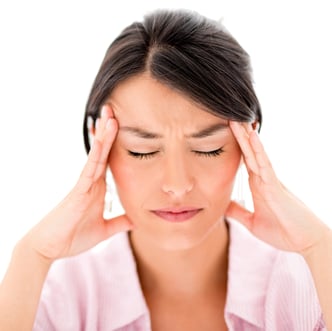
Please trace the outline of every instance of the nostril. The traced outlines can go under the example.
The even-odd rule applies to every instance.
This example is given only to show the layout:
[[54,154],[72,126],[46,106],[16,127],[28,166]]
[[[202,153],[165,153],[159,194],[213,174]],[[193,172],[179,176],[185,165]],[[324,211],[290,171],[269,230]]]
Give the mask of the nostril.
[[169,158],[165,158],[165,162],[163,166],[163,176],[162,189],[165,193],[177,196],[181,196],[188,193],[193,189],[194,185],[194,179],[190,171],[190,166],[189,162],[185,158],[178,153],[176,157]]
[[181,196],[188,193],[193,190],[194,185],[193,181],[189,181],[191,182],[184,183],[178,182],[171,184],[165,184],[162,186],[162,190],[166,193],[172,195]]

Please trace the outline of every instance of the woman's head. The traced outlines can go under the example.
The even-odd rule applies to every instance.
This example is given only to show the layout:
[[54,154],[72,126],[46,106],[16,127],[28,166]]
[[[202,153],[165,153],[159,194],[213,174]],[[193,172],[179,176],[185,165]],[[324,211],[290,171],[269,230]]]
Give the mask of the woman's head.
[[[135,23],[126,28],[110,46],[94,83],[88,100],[84,123],[85,146],[89,151],[89,141],[86,126],[87,117],[98,118],[102,104],[110,104],[119,125],[118,134],[110,152],[109,163],[120,199],[127,215],[137,227],[132,236],[141,236],[143,242],[152,241],[166,249],[181,249],[190,247],[202,241],[222,218],[229,203],[235,177],[241,158],[241,151],[229,127],[229,120],[248,122],[261,121],[260,107],[252,86],[248,56],[236,41],[217,23],[202,17],[195,13],[183,11],[158,11],[147,16],[142,23]],[[189,222],[175,222],[188,218]]]
[[195,102],[203,106],[205,110],[225,119],[245,122],[262,121],[260,106],[252,85],[250,62],[247,54],[238,43],[224,28],[220,23],[208,19],[190,11],[182,11],[159,10],[146,16],[143,22],[136,22],[127,27],[114,41],[108,49],[92,88],[88,99],[84,121],[84,139],[86,150],[90,149],[89,139],[87,129],[87,117],[91,116],[94,120],[99,116],[101,107],[118,84],[140,73],[147,72],[155,79],[161,83],[186,95]]
[[140,242],[170,250],[186,249],[197,245],[223,220],[223,216],[229,204],[235,178],[241,159],[241,150],[230,128],[228,121],[205,111],[203,107],[194,102],[184,94],[168,87],[155,79],[148,73],[142,73],[126,80],[118,85],[107,100],[112,109],[119,126],[117,136],[112,146],[109,157],[109,164],[121,203],[127,215],[136,227],[132,238],[141,238]]

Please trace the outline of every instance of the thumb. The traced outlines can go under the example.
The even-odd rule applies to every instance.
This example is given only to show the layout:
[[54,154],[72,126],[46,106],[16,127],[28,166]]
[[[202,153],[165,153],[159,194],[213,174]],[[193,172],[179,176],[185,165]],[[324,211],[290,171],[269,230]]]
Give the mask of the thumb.
[[111,236],[119,232],[129,231],[133,229],[135,227],[134,226],[131,221],[130,221],[126,215],[121,215],[114,218],[105,221],[106,223],[106,227],[105,225],[106,231],[108,236]]
[[232,218],[244,225],[244,226],[250,230],[252,225],[252,213],[244,207],[238,203],[234,201],[231,201],[225,213],[226,219],[227,217]]

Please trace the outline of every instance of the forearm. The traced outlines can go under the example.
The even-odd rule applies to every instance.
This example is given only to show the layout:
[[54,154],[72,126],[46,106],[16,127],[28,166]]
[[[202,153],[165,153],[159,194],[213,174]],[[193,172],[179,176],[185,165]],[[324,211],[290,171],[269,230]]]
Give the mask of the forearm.
[[320,242],[318,246],[314,248],[307,254],[304,257],[309,267],[313,277],[318,295],[318,296],[323,313],[324,319],[328,330],[332,330],[332,230],[329,230],[324,237]]
[[17,245],[14,250],[10,264],[8,269],[0,286],[0,330],[23,331],[32,329],[38,305],[43,284],[51,264],[34,252],[23,239]]

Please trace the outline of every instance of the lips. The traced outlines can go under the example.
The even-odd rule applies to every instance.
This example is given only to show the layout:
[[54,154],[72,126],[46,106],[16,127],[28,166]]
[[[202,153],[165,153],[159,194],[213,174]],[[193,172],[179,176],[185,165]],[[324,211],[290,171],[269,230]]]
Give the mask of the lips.
[[169,222],[173,222],[176,223],[188,221],[190,220],[200,212],[202,211],[202,208],[184,207],[180,207],[182,208],[168,208],[156,210],[151,211],[155,214],[155,215],[164,220]]

